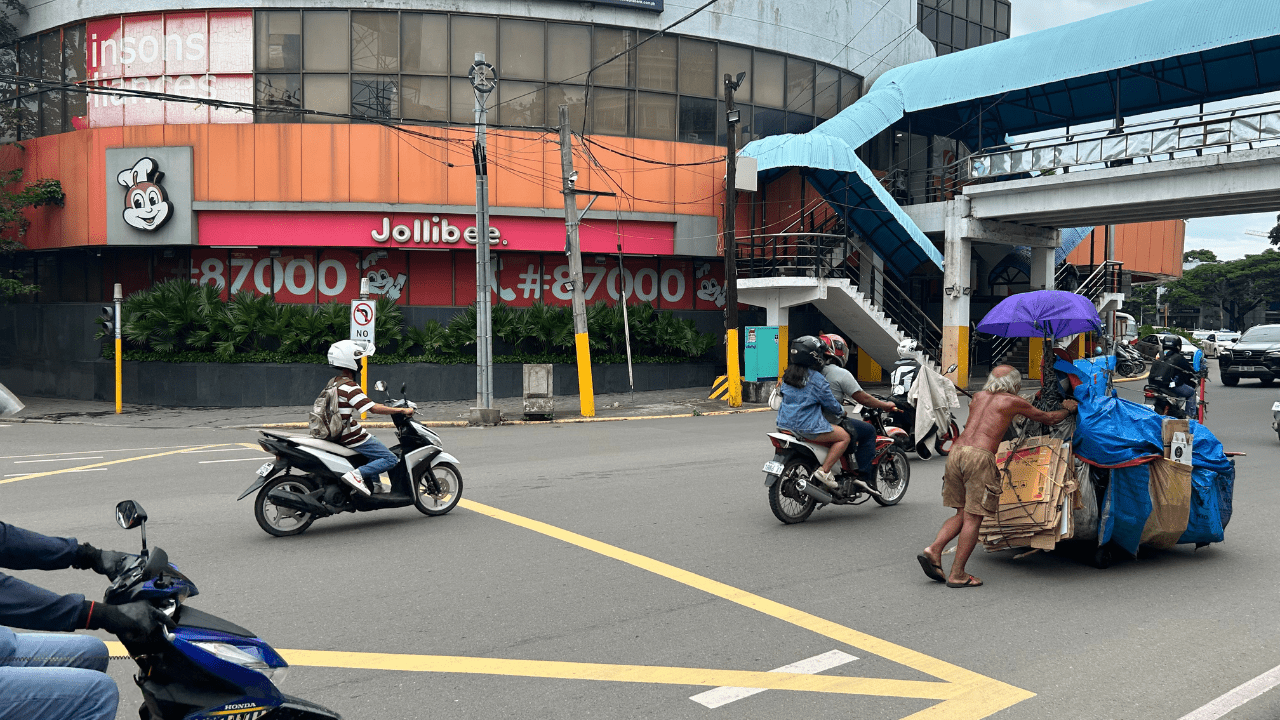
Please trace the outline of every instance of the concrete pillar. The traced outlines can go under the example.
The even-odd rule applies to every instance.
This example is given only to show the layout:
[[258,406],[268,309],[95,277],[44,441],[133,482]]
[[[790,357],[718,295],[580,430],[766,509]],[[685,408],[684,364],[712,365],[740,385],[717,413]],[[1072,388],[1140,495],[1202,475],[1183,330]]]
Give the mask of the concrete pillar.
[[948,377],[961,387],[967,387],[969,382],[969,343],[972,242],[962,236],[963,219],[968,209],[966,200],[959,199],[946,202],[944,266],[942,365],[943,371],[955,363],[957,370]]
[[787,367],[789,356],[789,307],[782,305],[779,297],[780,293],[771,293],[765,305],[766,313],[766,325],[778,327],[779,355],[778,363],[779,373],[778,377],[781,378]]
[[[1032,248],[1030,283],[1031,290],[1055,290],[1055,250],[1051,248],[1037,248]],[[1044,344],[1039,338],[1032,338],[1029,342],[1029,358],[1028,377],[1032,379],[1041,379],[1041,366],[1043,358]]]

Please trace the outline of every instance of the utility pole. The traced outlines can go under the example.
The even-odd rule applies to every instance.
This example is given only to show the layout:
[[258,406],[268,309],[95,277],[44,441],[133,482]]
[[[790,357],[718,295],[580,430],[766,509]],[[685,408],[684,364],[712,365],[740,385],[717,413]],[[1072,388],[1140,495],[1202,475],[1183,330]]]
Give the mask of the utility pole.
[[615,193],[585,191],[576,189],[577,173],[573,170],[571,136],[567,105],[560,105],[559,111],[560,149],[561,153],[566,230],[566,253],[569,259],[572,304],[579,383],[580,411],[583,417],[595,417],[595,411],[581,254],[579,240],[579,213],[576,202],[577,195],[584,194],[593,196],[583,214],[587,211],[598,196],[615,196]]
[[113,289],[114,313],[114,349],[115,371],[115,414],[122,414],[122,358],[123,354],[122,343],[122,302],[123,296],[121,283],[115,283]]
[[[1115,253],[1115,225],[1109,223],[1106,227],[1106,235],[1105,258],[1107,263],[1114,261]],[[1109,352],[1114,352],[1114,347],[1116,343],[1115,333],[1116,327],[1116,310],[1110,309],[1107,314],[1108,332],[1107,337],[1111,347],[1107,348]],[[1108,264],[1106,273],[1104,275],[1105,292],[1114,292],[1119,289],[1111,285],[1112,273],[1112,266]]]
[[[477,52],[470,73],[470,79],[475,95],[475,107],[476,139],[473,152],[476,172],[476,186],[477,208],[476,214],[477,322],[477,408],[483,411],[492,409],[492,341],[490,276],[489,207],[486,142],[487,99],[496,87],[497,79],[493,66],[485,61],[485,53]],[[483,419],[488,413],[481,412],[477,415]]]
[[740,121],[740,112],[735,108],[734,93],[745,77],[745,73],[739,73],[736,79],[727,72],[724,76],[727,128],[727,159],[726,192],[723,250],[726,290],[725,324],[726,332],[726,359],[728,382],[728,403],[730,407],[740,407],[742,403],[742,381],[739,358],[736,256],[736,221],[737,126]]

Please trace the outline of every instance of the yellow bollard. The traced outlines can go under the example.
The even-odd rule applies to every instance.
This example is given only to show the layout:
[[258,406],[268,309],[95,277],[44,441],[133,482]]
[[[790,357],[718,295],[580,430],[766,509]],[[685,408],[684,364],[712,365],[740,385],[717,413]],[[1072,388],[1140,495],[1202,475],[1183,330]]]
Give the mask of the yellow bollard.
[[583,417],[595,417],[595,411],[589,342],[588,333],[584,332],[575,334],[575,340],[578,370],[580,401],[580,412]]

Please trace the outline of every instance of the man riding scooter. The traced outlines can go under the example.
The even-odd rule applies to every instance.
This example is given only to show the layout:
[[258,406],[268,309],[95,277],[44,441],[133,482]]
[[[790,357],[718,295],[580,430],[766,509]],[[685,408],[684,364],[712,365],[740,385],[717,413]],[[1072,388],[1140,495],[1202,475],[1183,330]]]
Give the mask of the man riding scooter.
[[[897,413],[897,406],[893,403],[879,400],[864,391],[851,373],[846,368],[849,355],[848,345],[840,335],[824,334],[818,337],[824,347],[824,365],[821,370],[837,400],[843,404],[852,401],[870,407]],[[869,494],[879,495],[864,482],[872,475],[877,433],[873,425],[847,415],[842,418],[823,411],[829,422],[841,424],[851,437],[851,446],[857,446],[852,452],[857,466],[857,476],[852,483],[858,489]]]
[[[1182,352],[1182,338],[1174,334],[1161,338],[1162,352],[1152,364],[1148,382],[1150,386],[1160,391],[1186,400],[1194,397],[1196,390],[1196,379],[1195,370]],[[1168,408],[1157,407],[1157,412],[1165,414]]]

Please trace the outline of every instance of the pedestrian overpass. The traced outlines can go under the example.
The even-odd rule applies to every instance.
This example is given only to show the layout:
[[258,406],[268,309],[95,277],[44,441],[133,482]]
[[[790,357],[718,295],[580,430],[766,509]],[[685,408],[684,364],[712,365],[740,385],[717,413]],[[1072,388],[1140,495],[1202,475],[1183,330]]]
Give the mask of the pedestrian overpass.
[[[797,168],[841,220],[820,237],[806,239],[811,252],[788,251],[789,263],[759,262],[768,238],[738,238],[738,252],[749,272],[738,284],[741,301],[765,307],[771,324],[787,325],[786,308],[816,299],[840,310],[826,315],[884,366],[893,360],[884,351],[905,335],[916,336],[942,365],[958,364],[957,381],[967,382],[973,245],[982,243],[1030,249],[1030,286],[1052,289],[1063,228],[1242,213],[1277,208],[1280,186],[1280,106],[1252,105],[1247,100],[1280,89],[1280,4],[1250,0],[1155,0],[1126,9],[885,72],[863,98],[806,134],[773,136],[747,144],[742,154],[756,158],[764,184]],[[906,167],[876,174],[863,161],[858,150],[887,129],[961,143],[966,158],[927,169],[929,182],[915,182]],[[943,271],[943,310],[940,328],[913,303],[883,299],[885,290],[930,267]],[[855,271],[841,271],[853,254],[860,258]],[[901,188],[924,186],[923,196],[908,196]],[[882,270],[881,288],[866,283]]]

